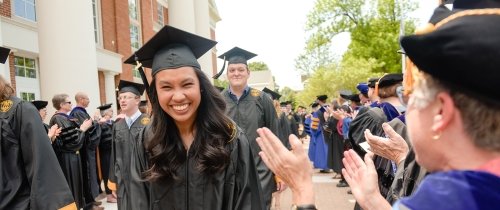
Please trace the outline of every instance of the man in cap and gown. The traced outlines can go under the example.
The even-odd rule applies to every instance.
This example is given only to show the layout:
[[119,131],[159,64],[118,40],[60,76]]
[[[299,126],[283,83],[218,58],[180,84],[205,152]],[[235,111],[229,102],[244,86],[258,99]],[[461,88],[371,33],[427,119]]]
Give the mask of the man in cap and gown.
[[[267,210],[271,206],[272,193],[277,189],[273,173],[264,163],[258,154],[261,150],[256,141],[258,128],[266,127],[270,129],[273,133],[278,134],[278,121],[276,111],[270,98],[264,95],[261,91],[248,86],[248,79],[251,72],[247,64],[248,60],[257,55],[237,47],[235,47],[218,57],[228,62],[227,75],[229,82],[229,87],[222,92],[224,98],[227,106],[226,113],[231,118],[244,130],[250,142],[254,156],[257,169],[262,187]],[[225,64],[222,69],[214,78],[216,78],[223,73]]]
[[114,122],[112,119],[113,113],[112,104],[108,103],[97,107],[100,113],[100,119],[97,120],[101,129],[101,132],[99,146],[98,148],[100,168],[99,173],[99,183],[104,182],[104,186],[107,197],[107,203],[116,203],[116,198],[113,196],[112,191],[107,185],[109,177],[110,167],[110,162],[112,143],[113,136],[112,135],[112,130]]
[[131,165],[133,158],[132,154],[139,140],[139,136],[142,130],[150,121],[149,115],[144,114],[139,111],[140,98],[143,93],[145,88],[143,84],[136,83],[124,80],[120,80],[118,87],[119,91],[118,99],[121,109],[121,113],[125,114],[125,118],[116,122],[112,128],[112,138],[110,164],[110,168],[108,184],[109,189],[116,191],[118,207],[119,210],[125,210],[148,209],[149,194],[148,183],[135,179],[136,171]]
[[[200,173],[193,162],[196,158],[188,153],[187,160],[183,161],[179,169],[175,172],[179,179],[171,181],[165,180],[148,181],[150,188],[150,209],[242,209],[257,210],[264,209],[262,191],[254,161],[255,157],[259,157],[257,153],[252,153],[251,140],[246,137],[242,129],[232,122],[229,126],[234,133],[233,139],[228,139],[225,147],[230,155],[227,159],[230,163],[222,172],[213,174],[204,174]],[[167,25],[162,29],[131,57],[127,59],[125,63],[141,65],[152,70],[152,76],[163,73],[160,71],[177,70],[184,67],[191,67],[196,71],[201,71],[201,67],[197,60],[214,46],[216,42],[181,30]],[[139,172],[148,169],[148,159],[152,154],[146,154],[146,149],[150,139],[147,135],[151,135],[153,125],[149,125],[142,133],[141,142],[134,152],[135,160],[131,165]],[[203,97],[214,97],[202,92],[199,109],[214,99],[203,99]],[[153,92],[153,87],[147,91],[150,98],[165,95],[165,93]],[[201,129],[196,131],[197,134],[211,136],[208,130]],[[269,98],[258,91],[262,98],[270,102]],[[161,108],[157,110],[151,112],[158,114],[165,111]],[[272,119],[277,117],[271,104],[272,112]],[[198,151],[202,148],[195,148],[191,147],[190,151]],[[149,84],[144,74],[143,80],[145,84]],[[217,104],[222,110],[225,104]],[[197,114],[207,116],[196,110]]]
[[[1,95],[6,97],[0,99],[0,129],[2,134],[0,138],[0,209],[67,209],[76,210],[77,208],[70,189],[59,164],[46,133],[41,118],[37,117],[38,113],[37,109],[29,102],[25,102],[15,96],[15,91],[2,76],[0,76]],[[5,63],[11,50],[0,46],[0,63]]]

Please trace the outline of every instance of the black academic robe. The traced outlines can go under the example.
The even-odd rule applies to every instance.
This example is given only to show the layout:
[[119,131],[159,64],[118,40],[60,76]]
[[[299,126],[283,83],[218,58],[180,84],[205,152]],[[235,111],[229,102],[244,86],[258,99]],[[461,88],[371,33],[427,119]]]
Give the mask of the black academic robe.
[[148,189],[146,183],[138,181],[137,179],[131,178],[135,176],[131,167],[131,162],[133,158],[132,152],[137,144],[141,130],[150,123],[150,119],[146,114],[142,114],[138,119],[134,121],[130,128],[128,126],[125,119],[120,120],[115,123],[112,129],[112,134],[113,138],[112,145],[112,149],[110,161],[110,170],[109,174],[108,187],[113,190],[116,190],[119,210],[127,210],[148,209]]
[[0,209],[29,209],[38,210],[67,208],[72,209],[76,208],[72,194],[68,185],[65,181],[63,172],[60,167],[47,135],[44,128],[38,112],[31,103],[22,101],[16,97],[11,97],[10,99],[0,102],[0,127],[1,131],[0,140]]
[[99,159],[101,167],[100,174],[101,172],[101,178],[103,182],[104,180],[106,194],[111,194],[111,190],[108,187],[106,183],[107,183],[109,177],[110,165],[110,161],[113,135],[112,137],[112,131],[113,123],[112,121],[100,124],[101,129],[101,133],[99,147]]
[[251,146],[260,182],[262,186],[263,196],[266,208],[269,209],[271,204],[272,193],[276,191],[276,182],[272,171],[267,167],[258,154],[261,150],[256,141],[258,136],[257,129],[263,127],[269,128],[274,134],[278,134],[278,121],[276,112],[272,100],[263,94],[260,90],[249,88],[249,91],[241,96],[238,101],[226,88],[222,93],[227,105],[226,113],[238,126],[242,128],[246,135]]
[[[85,132],[85,141],[83,142],[83,146],[80,150],[82,165],[83,182],[85,201],[87,205],[90,205],[99,194],[99,183],[97,182],[98,178],[96,154],[96,149],[99,144],[101,132],[99,124],[96,122],[92,122],[92,126]],[[76,107],[71,111],[70,116],[77,120],[76,122],[78,127],[87,119],[91,119],[90,115],[87,112],[84,108],[80,107]]]
[[291,149],[291,147],[289,143],[289,135],[293,134],[291,130],[291,123],[288,119],[285,113],[281,113],[278,119],[279,124],[278,135],[277,135],[283,144],[286,148]]
[[339,133],[339,128],[337,127],[340,121],[332,117],[330,117],[327,122],[327,126],[330,130],[330,135],[329,137],[331,144],[327,146],[329,146],[328,151],[328,161],[327,161],[329,168],[333,169],[334,172],[340,174],[343,167],[343,165],[342,160],[344,156],[343,154],[345,145],[344,144],[344,139],[340,132]]
[[[218,210],[264,210],[262,194],[251,148],[247,139],[239,127],[236,137],[228,142],[226,148],[230,153],[230,163],[224,171],[208,176],[202,174],[195,169],[195,161],[192,152],[189,152],[187,161],[177,170],[178,180],[168,182],[164,181],[150,182],[150,210],[199,210],[203,209]],[[140,179],[140,172],[146,171],[148,163],[148,157],[144,148],[146,143],[140,142],[135,151],[135,159],[132,164],[136,169],[137,173],[134,173],[134,178]],[[150,130],[145,129],[145,134]],[[148,138],[141,138],[143,141]]]
[[294,117],[297,116],[293,113],[287,115],[287,118],[290,123],[290,129],[291,133],[297,136],[298,136],[298,126],[299,124],[297,120],[301,120]]
[[56,138],[52,145],[57,156],[61,167],[71,190],[77,206],[79,208],[83,208],[85,205],[83,190],[83,183],[80,150],[83,146],[83,142],[85,141],[85,134],[78,129],[75,120],[71,118],[67,115],[62,113],[56,113],[51,119],[49,125],[50,126],[57,124],[61,131],[60,135]]

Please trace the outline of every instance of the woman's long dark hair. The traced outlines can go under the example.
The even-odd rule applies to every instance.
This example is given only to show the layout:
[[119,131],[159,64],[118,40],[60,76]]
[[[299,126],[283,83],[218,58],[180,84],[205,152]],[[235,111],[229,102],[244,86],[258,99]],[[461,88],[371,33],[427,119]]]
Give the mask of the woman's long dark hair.
[[[217,89],[212,85],[207,77],[200,69],[193,68],[200,82],[201,100],[197,112],[195,122],[196,136],[189,150],[189,154],[194,158],[197,170],[203,174],[208,175],[223,171],[229,163],[230,153],[226,148],[226,144],[234,138],[235,132],[235,127],[230,119],[224,113],[226,106],[224,99]],[[160,180],[171,181],[179,178],[176,173],[180,166],[186,162],[187,156],[187,152],[183,145],[178,129],[172,117],[167,114],[161,107],[158,100],[155,82],[157,82],[154,77],[150,87],[152,93],[150,97],[153,109],[150,138],[146,140],[148,142],[146,148],[150,156],[149,163],[150,167],[144,174],[147,181],[156,181]]]

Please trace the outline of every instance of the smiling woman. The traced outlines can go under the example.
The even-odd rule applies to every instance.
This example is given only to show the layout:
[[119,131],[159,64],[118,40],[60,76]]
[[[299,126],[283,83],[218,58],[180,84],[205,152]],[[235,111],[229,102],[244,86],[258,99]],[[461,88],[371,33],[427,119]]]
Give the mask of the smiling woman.
[[225,103],[219,92],[210,82],[208,78],[201,70],[197,59],[213,47],[215,42],[166,25],[125,63],[134,63],[136,56],[144,67],[152,69],[152,82],[148,91],[152,107],[152,122],[142,133],[135,151],[132,166],[141,177],[149,183],[150,209],[262,209],[261,193],[249,143],[242,131],[238,129],[234,122],[224,115]]

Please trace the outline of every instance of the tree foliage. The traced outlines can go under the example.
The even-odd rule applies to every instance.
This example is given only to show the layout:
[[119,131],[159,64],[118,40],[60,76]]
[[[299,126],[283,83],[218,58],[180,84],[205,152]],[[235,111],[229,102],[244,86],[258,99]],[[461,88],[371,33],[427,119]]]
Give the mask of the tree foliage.
[[251,72],[252,71],[264,71],[269,70],[269,68],[266,63],[262,62],[252,62],[248,64],[248,66]]

